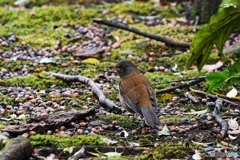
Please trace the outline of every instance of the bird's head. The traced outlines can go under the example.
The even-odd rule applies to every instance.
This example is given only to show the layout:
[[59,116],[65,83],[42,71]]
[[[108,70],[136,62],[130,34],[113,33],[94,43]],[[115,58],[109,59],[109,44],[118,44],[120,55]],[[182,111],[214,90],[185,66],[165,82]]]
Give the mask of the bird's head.
[[115,67],[114,67],[120,77],[120,78],[133,74],[137,69],[137,67],[131,62],[127,60],[122,60],[118,62]]

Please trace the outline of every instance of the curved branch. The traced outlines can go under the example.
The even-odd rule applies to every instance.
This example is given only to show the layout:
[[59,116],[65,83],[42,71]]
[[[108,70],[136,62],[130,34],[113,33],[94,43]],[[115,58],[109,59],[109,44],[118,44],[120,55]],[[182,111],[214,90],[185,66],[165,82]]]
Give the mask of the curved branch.
[[86,77],[82,76],[76,76],[78,75],[72,76],[66,75],[58,73],[50,73],[51,75],[63,80],[70,82],[81,82],[90,86],[92,91],[98,98],[100,105],[102,105],[104,108],[114,112],[115,113],[121,113],[121,109],[112,101],[107,98],[106,98],[104,94],[96,84],[90,79]]
[[157,36],[157,35],[144,32],[136,28],[129,26],[126,24],[116,22],[112,22],[107,20],[98,19],[94,19],[93,22],[100,24],[104,24],[105,25],[122,29],[142,36],[145,37],[158,41],[165,43],[168,46],[173,46],[177,47],[188,48],[190,47],[190,43],[184,42],[179,42],[175,41],[172,39],[162,36]]

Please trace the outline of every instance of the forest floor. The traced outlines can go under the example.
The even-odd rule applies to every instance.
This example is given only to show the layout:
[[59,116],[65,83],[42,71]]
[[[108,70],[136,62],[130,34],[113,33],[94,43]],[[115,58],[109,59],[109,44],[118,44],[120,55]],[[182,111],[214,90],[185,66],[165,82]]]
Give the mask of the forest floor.
[[[141,31],[170,38],[177,42],[185,42],[190,44],[194,36],[201,26],[192,26],[190,21],[185,19],[184,10],[184,3],[177,6],[162,6],[158,3],[131,1],[117,1],[111,3],[104,1],[61,1],[31,1],[22,7],[14,5],[14,0],[7,2],[0,0],[0,60],[0,136],[1,148],[0,156],[6,155],[6,142],[21,135],[30,141],[33,151],[30,148],[30,159],[66,159],[70,158],[74,159],[95,157],[105,159],[191,159],[202,158],[209,159],[229,157],[237,157],[239,153],[239,126],[240,102],[236,100],[229,100],[225,95],[232,89],[222,87],[207,97],[205,93],[209,85],[201,78],[208,73],[215,71],[222,71],[234,62],[238,62],[240,56],[236,54],[228,54],[220,59],[215,48],[202,71],[198,72],[196,66],[192,66],[190,70],[185,69],[186,62],[191,55],[189,47],[170,46],[162,42],[150,39],[128,31],[92,22],[103,19],[118,24],[124,24],[137,28]],[[150,81],[155,91],[158,104],[158,113],[162,126],[157,130],[142,125],[143,121],[142,117],[128,113],[121,108],[118,95],[118,83],[120,79],[113,68],[116,63],[122,59],[127,59],[135,63],[142,72]],[[224,46],[229,46],[240,42],[238,32],[235,30]],[[96,85],[114,106],[100,102],[99,93],[94,92]],[[220,120],[212,115],[216,105],[222,109],[218,112]],[[228,130],[223,131],[223,123],[229,124]],[[82,79],[87,78],[91,79],[94,83]],[[79,151],[78,155],[72,156]],[[239,84],[236,90],[240,89]]]

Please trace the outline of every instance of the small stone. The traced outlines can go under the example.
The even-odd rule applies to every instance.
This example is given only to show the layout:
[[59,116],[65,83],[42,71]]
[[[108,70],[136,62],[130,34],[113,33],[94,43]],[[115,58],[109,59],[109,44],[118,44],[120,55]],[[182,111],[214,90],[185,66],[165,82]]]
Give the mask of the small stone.
[[36,135],[36,132],[34,131],[30,131],[29,133],[29,137],[30,136]]
[[68,67],[69,66],[68,63],[63,63],[62,62],[61,67]]
[[136,135],[138,131],[137,130],[137,129],[136,129],[132,130],[132,132],[133,136],[135,133]]
[[151,152],[149,150],[145,150],[141,153],[143,154],[146,155],[144,154],[149,154]]
[[78,135],[82,135],[84,132],[82,129],[78,129],[77,132]]
[[84,105],[83,104],[82,109],[88,109],[88,106]]
[[149,57],[148,60],[148,62],[154,62],[154,58],[153,57]]
[[203,103],[207,103],[208,102],[206,98],[203,98],[201,102]]
[[79,125],[80,127],[84,127],[88,124],[85,122],[80,122]]
[[196,122],[196,119],[195,118],[191,118],[190,121],[192,122]]

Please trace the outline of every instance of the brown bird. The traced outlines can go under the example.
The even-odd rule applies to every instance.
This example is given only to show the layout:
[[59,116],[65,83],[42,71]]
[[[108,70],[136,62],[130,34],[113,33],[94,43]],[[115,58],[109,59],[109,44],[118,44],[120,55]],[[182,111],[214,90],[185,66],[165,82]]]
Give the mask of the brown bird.
[[145,121],[147,125],[152,127],[160,125],[160,121],[156,113],[155,112],[157,105],[156,98],[150,83],[148,79],[145,77],[143,75],[137,68],[134,64],[127,60],[120,60],[115,67],[119,76],[120,76],[119,89],[120,97],[120,101],[123,107],[128,111],[132,113],[136,113],[144,117]]

